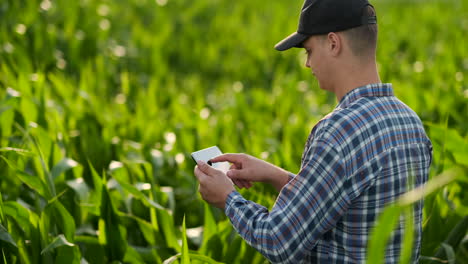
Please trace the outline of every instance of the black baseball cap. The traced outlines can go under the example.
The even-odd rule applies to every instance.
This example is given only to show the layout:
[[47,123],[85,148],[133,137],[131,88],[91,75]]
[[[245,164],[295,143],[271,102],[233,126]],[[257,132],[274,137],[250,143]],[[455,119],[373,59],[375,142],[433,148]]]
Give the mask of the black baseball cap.
[[367,6],[373,6],[366,0],[305,0],[300,16],[298,30],[275,45],[275,49],[282,51],[295,47],[302,47],[302,42],[312,35],[317,35],[326,34],[330,32],[337,32],[367,24],[376,24],[377,22],[376,16],[367,16],[363,15],[363,12]]

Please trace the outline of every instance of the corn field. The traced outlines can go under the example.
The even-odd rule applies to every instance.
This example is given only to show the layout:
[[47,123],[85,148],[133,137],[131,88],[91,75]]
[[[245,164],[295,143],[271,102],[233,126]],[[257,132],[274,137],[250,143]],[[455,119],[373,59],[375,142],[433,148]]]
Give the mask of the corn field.
[[[201,199],[190,153],[216,144],[225,152],[245,152],[296,173],[299,169],[302,151],[310,129],[337,105],[335,96],[320,89],[315,79],[304,66],[305,56],[303,49],[277,53],[272,47],[286,35],[296,30],[302,1],[196,0],[0,0],[0,263],[269,263],[264,257],[246,244],[234,230],[223,212],[207,204]],[[370,0],[376,9],[379,23],[378,66],[382,81],[393,83],[396,95],[419,114],[435,148],[429,181],[425,188],[411,191],[385,210],[376,225],[369,244],[367,263],[382,263],[386,242],[398,217],[406,215],[414,202],[424,198],[423,238],[421,252],[421,263],[468,263],[468,6],[468,1],[460,0]],[[271,209],[277,194],[272,186],[256,183],[252,189],[239,191],[245,197]],[[411,226],[407,226],[400,263],[408,262],[413,239]]]

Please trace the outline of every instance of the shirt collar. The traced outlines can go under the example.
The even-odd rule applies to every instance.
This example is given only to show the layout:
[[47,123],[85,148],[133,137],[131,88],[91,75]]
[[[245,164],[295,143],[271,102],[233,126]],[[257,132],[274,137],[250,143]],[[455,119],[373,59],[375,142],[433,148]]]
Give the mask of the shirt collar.
[[358,87],[348,92],[340,101],[337,108],[345,108],[358,99],[362,97],[373,97],[390,96],[394,96],[392,85],[391,83],[376,83],[374,84],[369,84],[364,86]]

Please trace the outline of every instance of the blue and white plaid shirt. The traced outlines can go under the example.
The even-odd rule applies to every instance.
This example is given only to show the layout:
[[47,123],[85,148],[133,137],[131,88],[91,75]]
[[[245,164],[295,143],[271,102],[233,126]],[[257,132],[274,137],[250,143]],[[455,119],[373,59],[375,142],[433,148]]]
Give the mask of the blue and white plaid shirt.
[[[394,96],[391,84],[372,84],[354,89],[344,96],[336,108],[319,122],[310,133],[302,158],[301,169],[297,175],[292,175],[289,182],[283,187],[271,211],[260,205],[245,199],[236,191],[230,193],[227,199],[225,211],[237,232],[253,247],[274,263],[361,263],[365,261],[370,233],[378,216],[386,206],[406,191],[410,182],[415,187],[426,182],[432,157],[432,146],[416,113]],[[386,251],[385,263],[396,263],[399,259],[405,219],[401,218],[389,242]],[[414,206],[415,240],[413,250],[413,263],[418,261],[421,238],[422,206],[421,201]]]

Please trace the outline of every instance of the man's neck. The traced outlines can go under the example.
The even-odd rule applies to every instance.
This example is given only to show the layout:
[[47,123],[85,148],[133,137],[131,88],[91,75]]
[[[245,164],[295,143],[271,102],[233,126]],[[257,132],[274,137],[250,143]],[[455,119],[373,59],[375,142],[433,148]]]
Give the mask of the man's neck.
[[349,67],[348,70],[344,71],[335,79],[334,92],[336,96],[339,102],[347,93],[356,88],[366,85],[374,83],[380,83],[381,81],[377,69],[375,62],[369,64],[364,66],[354,67]]

